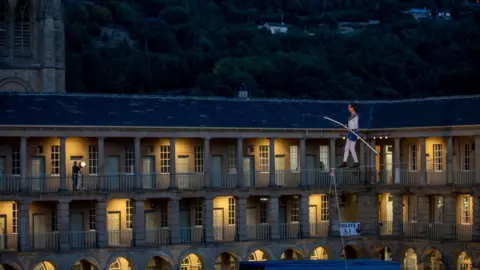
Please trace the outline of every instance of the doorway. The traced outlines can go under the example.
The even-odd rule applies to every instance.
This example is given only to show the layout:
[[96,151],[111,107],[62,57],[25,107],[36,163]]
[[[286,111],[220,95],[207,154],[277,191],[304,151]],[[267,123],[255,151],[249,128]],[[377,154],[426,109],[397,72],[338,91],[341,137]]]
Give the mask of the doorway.
[[34,248],[37,249],[43,249],[46,247],[47,239],[46,231],[47,233],[46,219],[47,221],[46,216],[45,214],[33,214],[33,232]]
[[254,168],[254,157],[252,156],[245,156],[243,159],[244,166],[244,170],[245,186],[248,187],[253,187],[255,184],[254,177],[255,173]]
[[222,208],[215,208],[213,213],[214,229],[214,239],[218,241],[219,241],[223,240],[224,236],[224,209]]
[[120,245],[121,227],[121,217],[120,212],[108,212],[107,219],[108,237],[109,245],[112,246],[116,246]]
[[309,208],[309,224],[311,225],[310,228],[310,233],[313,235],[317,235],[317,206],[315,205],[310,205]]
[[222,156],[214,155],[216,156],[212,156],[212,181],[212,186],[216,188],[220,188],[222,185],[222,174],[221,176],[222,168],[222,162],[223,164]]
[[107,179],[106,184],[107,182],[107,188],[110,190],[118,190],[120,187],[119,175],[119,171],[120,157],[118,156],[108,156],[107,161]]
[[84,216],[83,212],[71,212],[70,215],[70,229],[75,236],[70,241],[71,245],[74,247],[78,248],[83,247],[84,244],[85,246],[85,238],[84,231],[85,233],[84,224]]
[[177,169],[176,167],[177,173],[177,180],[178,188],[182,189],[186,189],[190,186],[189,182],[189,178],[188,174],[189,170],[189,156],[185,155],[181,155],[183,156],[178,156],[177,161]]
[[285,156],[275,156],[275,179],[276,183],[275,184],[280,186],[284,186],[286,185],[285,174]]
[[155,157],[153,156],[144,156],[142,160],[142,180],[143,188],[150,189],[150,188],[154,188],[156,183],[155,179]]
[[32,191],[40,191],[44,190],[45,186],[45,158],[42,156],[35,156],[37,157],[32,157],[31,162],[31,176]]
[[392,184],[393,166],[393,146],[391,145],[385,145],[384,148],[384,166],[383,171],[384,169],[383,177],[382,181],[384,181],[384,184]]

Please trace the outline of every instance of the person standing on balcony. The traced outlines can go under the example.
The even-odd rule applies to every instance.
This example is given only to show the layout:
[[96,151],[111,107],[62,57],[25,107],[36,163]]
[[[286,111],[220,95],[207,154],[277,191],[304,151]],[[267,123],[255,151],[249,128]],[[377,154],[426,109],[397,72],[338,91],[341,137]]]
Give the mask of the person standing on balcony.
[[[349,131],[347,135],[346,143],[345,145],[343,162],[337,168],[343,168],[347,167],[347,161],[350,152],[354,160],[354,164],[349,168],[358,168],[359,164],[357,155],[355,147],[357,139],[357,135]],[[348,120],[348,124],[344,127],[356,133],[358,132],[358,128],[359,118],[354,104],[350,103],[348,106],[348,109],[351,115]]]
[[80,172],[80,167],[78,166],[76,161],[74,161],[72,168],[72,188],[74,191],[77,190],[78,178],[78,176]]

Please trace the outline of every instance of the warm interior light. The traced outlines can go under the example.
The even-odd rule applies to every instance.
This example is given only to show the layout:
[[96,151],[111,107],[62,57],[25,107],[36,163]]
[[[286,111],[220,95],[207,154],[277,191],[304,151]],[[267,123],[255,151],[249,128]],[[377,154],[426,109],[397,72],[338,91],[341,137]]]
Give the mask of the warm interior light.
[[388,139],[387,135],[386,137],[385,135],[385,139]]
[[376,139],[376,137],[372,138],[375,139]]
[[80,167],[83,168],[86,166],[86,163],[83,161],[80,162]]
[[380,139],[382,139],[382,136],[380,136]]
[[341,138],[344,140],[347,138],[343,137]]

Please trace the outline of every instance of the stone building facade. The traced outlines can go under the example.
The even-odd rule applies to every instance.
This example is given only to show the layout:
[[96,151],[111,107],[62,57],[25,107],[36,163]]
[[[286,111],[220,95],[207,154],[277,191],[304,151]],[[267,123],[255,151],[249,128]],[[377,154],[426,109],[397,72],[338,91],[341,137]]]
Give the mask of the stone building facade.
[[5,91],[40,92],[65,92],[65,36],[61,0],[0,0],[0,90]]

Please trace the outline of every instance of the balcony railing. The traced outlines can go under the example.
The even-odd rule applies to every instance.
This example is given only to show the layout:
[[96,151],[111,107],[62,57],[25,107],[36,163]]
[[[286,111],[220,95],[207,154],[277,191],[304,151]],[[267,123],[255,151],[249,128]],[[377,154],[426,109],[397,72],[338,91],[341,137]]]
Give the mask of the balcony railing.
[[402,223],[402,236],[407,239],[415,239],[419,238],[419,224],[416,222],[406,222]]
[[194,227],[184,227],[180,228],[180,243],[183,244],[199,244],[204,243],[205,239],[204,238],[204,230],[203,226],[196,226]]
[[476,175],[475,171],[455,171],[454,174],[454,180],[453,178],[454,186],[457,187],[473,187],[471,186],[475,185]]
[[455,232],[454,234],[455,240],[460,241],[472,241],[473,235],[473,225],[471,224],[455,224]]
[[404,186],[418,186],[422,184],[422,177],[420,172],[419,171],[401,170],[400,171],[400,184]]
[[300,238],[300,223],[280,223],[279,226],[279,230],[280,238],[283,239],[295,239]]
[[223,226],[214,226],[213,229],[214,240],[217,241],[237,241],[237,227],[234,225],[227,225]]
[[162,227],[164,228],[160,228],[152,230],[146,230],[145,233],[145,244],[151,246],[155,247],[159,247],[170,244],[170,231],[168,227]]
[[0,234],[0,251],[16,251],[18,248],[18,234]]
[[95,248],[97,247],[96,232],[95,230],[91,230],[89,231],[70,231],[69,234],[69,239],[70,247],[73,249],[88,249]]
[[55,232],[38,233],[34,233],[30,235],[30,240],[31,248],[35,251],[55,251],[59,249],[59,232],[55,231]]
[[442,170],[444,171],[427,171],[427,185],[430,186],[445,186],[447,183],[447,174],[446,170]]
[[380,236],[385,236],[392,235],[393,233],[393,221],[379,221],[378,220],[376,229],[377,231],[377,235]]
[[109,246],[113,247],[124,246],[132,246],[133,240],[133,231],[131,230],[109,230],[107,231],[108,237],[108,242]]
[[58,191],[60,187],[60,177],[58,176],[42,176],[40,177],[33,177],[29,178],[29,191],[35,193],[45,193],[58,192]]
[[271,235],[270,232],[270,225],[267,223],[262,223],[264,224],[247,225],[247,234],[248,240],[255,240],[253,241],[260,240],[270,240]]
[[331,224],[327,221],[328,222],[310,222],[309,226],[310,232],[310,236],[315,237],[321,237],[328,236],[330,225]]
[[0,174],[0,193],[16,193],[20,191],[21,189],[21,179],[19,175],[6,175],[2,174],[1,176]]
[[135,190],[135,184],[137,177],[133,174],[117,174],[113,175],[107,175],[103,176],[104,183],[106,192],[107,191],[131,191]]

